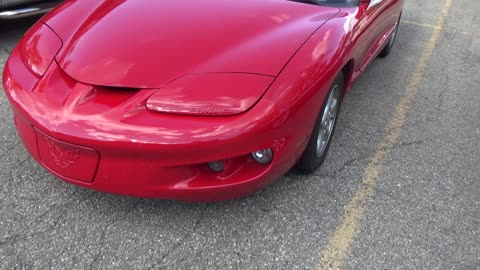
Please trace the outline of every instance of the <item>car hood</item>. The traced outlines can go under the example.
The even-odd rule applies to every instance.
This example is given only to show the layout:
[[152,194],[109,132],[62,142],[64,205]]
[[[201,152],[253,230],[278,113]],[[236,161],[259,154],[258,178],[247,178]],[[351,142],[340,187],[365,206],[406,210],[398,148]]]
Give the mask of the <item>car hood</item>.
[[98,85],[138,88],[158,88],[177,78],[190,74],[224,72],[251,73],[276,76],[299,48],[323,23],[337,14],[339,9],[280,0],[205,0],[201,1],[173,0],[158,1],[144,0],[129,1],[125,0],[106,1],[91,0],[87,1],[68,1],[43,20],[63,39],[63,47],[56,59],[61,68],[71,77],[81,82]]

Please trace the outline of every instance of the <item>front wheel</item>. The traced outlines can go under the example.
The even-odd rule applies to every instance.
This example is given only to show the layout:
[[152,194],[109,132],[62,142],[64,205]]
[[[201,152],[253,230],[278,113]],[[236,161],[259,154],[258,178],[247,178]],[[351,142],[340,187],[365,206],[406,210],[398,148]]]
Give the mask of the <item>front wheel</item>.
[[338,117],[343,87],[343,76],[339,75],[336,79],[330,89],[320,112],[306,148],[297,166],[298,169],[307,173],[313,173],[319,168],[325,159],[332,139]]

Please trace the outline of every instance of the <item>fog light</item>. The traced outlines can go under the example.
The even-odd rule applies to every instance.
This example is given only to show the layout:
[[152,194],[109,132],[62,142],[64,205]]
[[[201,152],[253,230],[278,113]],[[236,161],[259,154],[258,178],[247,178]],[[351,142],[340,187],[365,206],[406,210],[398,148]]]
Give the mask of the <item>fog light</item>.
[[256,151],[251,154],[254,160],[261,164],[267,164],[271,162],[273,158],[273,151],[270,149],[265,149],[257,151]]
[[224,169],[224,162],[222,161],[211,161],[213,162],[208,162],[208,167],[215,172],[222,172]]

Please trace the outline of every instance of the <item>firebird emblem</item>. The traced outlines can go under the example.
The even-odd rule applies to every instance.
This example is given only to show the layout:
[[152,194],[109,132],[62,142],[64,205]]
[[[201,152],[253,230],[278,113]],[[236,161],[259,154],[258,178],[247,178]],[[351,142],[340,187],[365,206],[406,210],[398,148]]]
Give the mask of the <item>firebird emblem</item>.
[[51,156],[53,157],[56,164],[57,165],[63,169],[67,169],[68,168],[77,162],[79,158],[79,150],[73,150],[67,151],[63,150],[57,146],[54,142],[48,140],[48,144],[50,151]]

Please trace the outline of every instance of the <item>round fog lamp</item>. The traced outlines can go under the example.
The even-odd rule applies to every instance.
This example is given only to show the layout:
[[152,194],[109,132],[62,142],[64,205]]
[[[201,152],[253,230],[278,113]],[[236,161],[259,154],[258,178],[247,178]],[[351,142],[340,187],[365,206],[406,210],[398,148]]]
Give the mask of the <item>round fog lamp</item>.
[[273,158],[273,152],[272,150],[268,148],[268,149],[259,150],[254,152],[251,154],[254,160],[261,164],[267,164],[271,162]]
[[222,172],[224,168],[224,164],[223,161],[211,161],[213,162],[208,162],[208,167],[215,172]]

